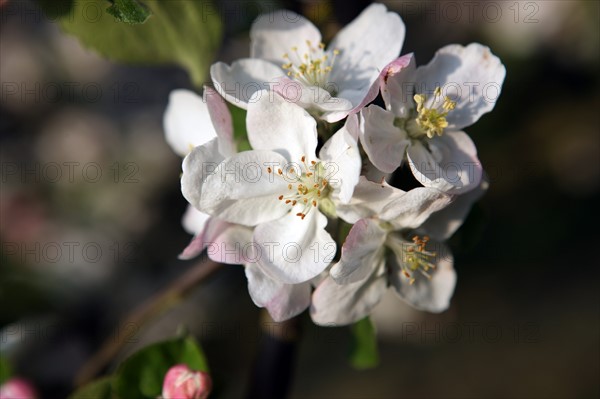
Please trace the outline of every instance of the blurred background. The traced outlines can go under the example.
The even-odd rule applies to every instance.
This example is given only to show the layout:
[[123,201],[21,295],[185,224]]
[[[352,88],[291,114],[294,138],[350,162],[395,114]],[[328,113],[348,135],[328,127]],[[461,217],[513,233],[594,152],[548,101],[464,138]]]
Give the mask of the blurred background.
[[[467,130],[475,142],[492,185],[451,242],[459,279],[450,310],[438,316],[413,311],[390,294],[372,316],[379,332],[380,366],[366,371],[353,370],[347,359],[351,341],[349,329],[315,327],[306,314],[301,317],[302,332],[291,390],[291,398],[596,398],[600,396],[600,336],[599,255],[595,252],[600,236],[597,229],[600,180],[599,3],[595,1],[385,1],[386,6],[400,14],[408,28],[403,53],[415,52],[418,65],[427,63],[438,48],[453,43],[482,42],[501,58],[508,71],[496,109]],[[191,238],[180,225],[186,205],[179,188],[181,159],[165,144],[162,119],[171,89],[194,87],[186,71],[178,66],[130,66],[109,61],[82,46],[77,38],[63,33],[54,21],[42,14],[36,1],[1,1],[0,74],[2,88],[0,130],[2,174],[1,189],[0,349],[17,374],[32,381],[45,399],[65,397],[73,388],[73,380],[105,342],[119,342],[118,356],[99,370],[108,373],[122,358],[151,342],[171,337],[184,324],[200,341],[208,358],[215,383],[215,398],[243,397],[258,350],[259,312],[248,296],[242,267],[223,267],[190,292],[189,296],[146,324],[123,323],[125,316],[200,262],[176,260]],[[362,11],[369,1],[216,2],[225,35],[215,58],[227,62],[249,55],[248,28],[259,13],[281,7],[301,12],[318,26],[327,40]]]

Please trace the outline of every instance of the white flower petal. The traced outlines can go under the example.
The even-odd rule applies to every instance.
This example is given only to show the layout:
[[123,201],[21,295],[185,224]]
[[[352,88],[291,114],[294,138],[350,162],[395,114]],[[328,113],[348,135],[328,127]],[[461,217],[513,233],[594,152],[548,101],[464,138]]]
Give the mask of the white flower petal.
[[[324,270],[333,259],[336,249],[336,243],[325,229],[328,219],[314,207],[303,220],[297,215],[295,209],[285,216],[271,222],[258,225],[254,232],[254,240],[261,248],[260,255],[257,264],[270,276],[284,283],[293,284],[301,283],[312,279]],[[297,205],[296,209],[300,209]]]
[[200,96],[189,90],[178,89],[171,92],[169,98],[169,102],[166,109],[163,121],[166,138],[166,140],[175,153],[183,157],[189,153],[194,147],[204,144],[217,136],[211,121],[207,106]]
[[408,148],[407,153],[410,167],[415,178],[426,187],[432,187],[451,194],[460,194],[470,191],[479,185],[482,175],[482,167],[477,155],[477,151],[474,144],[466,133],[458,131],[446,132],[440,137],[435,137],[429,140],[429,150],[417,142]]
[[377,217],[382,212],[383,208],[395,199],[405,194],[405,192],[391,186],[384,181],[378,183],[367,180],[364,176],[361,176],[358,183],[355,187],[351,200],[348,204],[336,203],[336,213],[345,221],[352,224],[363,218]]
[[247,264],[245,268],[245,273],[248,280],[248,290],[253,301],[257,306],[266,308],[274,321],[279,322],[289,319],[301,313],[309,306],[310,302],[311,287],[309,282],[297,284],[285,284],[271,278],[267,275],[255,264]]
[[373,271],[366,279],[353,283],[342,285],[338,284],[330,277],[321,282],[313,293],[310,314],[313,322],[319,325],[330,326],[348,325],[358,321],[370,314],[375,307],[380,301],[387,289],[387,281],[384,271],[383,263],[372,265]]
[[361,111],[361,132],[360,139],[363,147],[373,165],[385,173],[393,173],[402,163],[407,147],[410,143],[406,132],[394,125],[395,116],[392,112],[387,111],[376,105],[372,105],[365,108]]
[[205,102],[214,128],[219,141],[219,152],[225,157],[232,156],[236,151],[236,145],[234,140],[233,125],[231,114],[225,100],[213,89],[205,86],[203,96]]
[[353,226],[344,242],[340,261],[333,266],[330,271],[331,277],[339,284],[347,284],[356,282],[365,279],[374,266],[382,262],[384,255],[384,243],[387,234],[385,230],[380,227],[380,222],[372,219],[361,219]]
[[222,62],[218,62],[212,65],[210,69],[211,78],[216,89],[227,101],[240,108],[247,109],[247,104],[255,93],[261,90],[268,89],[270,84],[276,78],[285,75],[284,71],[276,65],[268,61],[260,59],[249,58],[236,61],[230,66]]
[[185,231],[189,233],[194,235],[198,234],[202,232],[210,215],[199,211],[191,205],[189,203],[182,220],[182,225]]
[[352,103],[345,99],[337,97],[332,97],[328,91],[318,86],[307,86],[295,80],[284,76],[274,79],[274,84],[271,84],[271,89],[279,94],[288,101],[294,103],[311,112],[324,115],[329,115],[329,113],[339,112],[344,115],[341,119],[347,115],[352,108]]
[[443,209],[432,214],[419,229],[420,233],[428,235],[433,239],[439,241],[444,241],[451,237],[463,223],[467,216],[473,204],[481,198],[489,186],[488,181],[482,180],[481,184],[476,188],[464,194],[456,196],[455,200],[449,205]]
[[358,119],[356,115],[350,115],[346,121],[345,125],[328,140],[323,146],[319,154],[319,158],[323,162],[327,175],[325,177],[334,190],[333,195],[343,203],[348,203],[352,196],[355,187],[359,180],[362,164],[357,142],[358,134]]
[[[279,168],[284,168],[288,161],[280,155],[272,151],[263,151],[253,150],[237,154],[223,161],[216,167],[207,172],[200,167],[191,168],[187,174],[184,161],[184,172],[182,180],[182,190],[188,201],[198,198],[189,195],[190,191],[195,194],[193,186],[205,178],[197,208],[202,211],[232,223],[237,223],[250,226],[276,219],[287,213],[288,208],[278,200],[279,196],[287,192],[289,183],[275,172]],[[268,173],[269,166],[273,172]]]
[[309,53],[309,48],[306,41],[310,41],[313,46],[317,46],[321,41],[321,35],[318,29],[309,21],[305,18],[289,10],[278,10],[271,13],[261,15],[256,19],[251,28],[250,32],[251,46],[250,52],[252,58],[260,58],[268,60],[277,64],[282,64],[287,62],[282,55],[288,53],[292,53],[292,47],[296,47],[299,54],[305,54]]
[[439,50],[428,65],[418,68],[416,81],[423,85],[431,93],[437,86],[442,87],[442,93],[457,102],[456,108],[448,114],[449,129],[459,130],[474,123],[484,114],[492,110],[500,93],[506,73],[505,67],[497,57],[491,53],[489,48],[477,43],[473,43],[465,47],[458,45],[448,45]]
[[424,187],[419,187],[409,191],[389,203],[381,212],[378,218],[390,222],[397,229],[415,228],[419,226],[433,213],[442,209],[450,204],[452,196],[436,189]]
[[184,158],[182,166],[183,173],[181,179],[181,187],[183,195],[192,206],[199,208],[201,194],[205,180],[216,168],[224,159],[218,150],[218,139],[215,138],[205,144],[197,147]]
[[353,106],[359,105],[369,92],[373,84],[377,79],[381,70],[399,54],[403,44],[405,32],[405,26],[398,14],[392,12],[388,12],[385,6],[381,4],[373,4],[368,7],[353,21],[339,32],[328,47],[330,49],[339,49],[340,53],[337,57],[331,73],[330,81],[335,83],[338,87],[337,93],[341,93],[349,89],[358,91],[362,94],[354,95]]
[[317,142],[316,122],[306,111],[297,105],[289,102],[279,95],[272,92],[262,91],[256,93],[252,100],[248,105],[247,122],[248,138],[253,148],[257,150],[271,150],[279,153],[289,160],[297,163],[301,161],[301,157],[305,156],[310,160],[314,159]]
[[344,88],[341,92],[337,93],[337,96],[332,98],[332,101],[340,105],[338,109],[326,111],[320,118],[326,121],[332,123],[339,121],[349,115],[357,113],[376,98],[379,92],[379,84],[376,79],[370,88],[366,92],[364,89]]
[[417,309],[437,313],[444,311],[449,307],[450,302],[456,283],[456,274],[453,267],[453,259],[449,249],[441,244],[436,244],[436,247],[440,249],[438,257],[435,262],[436,268],[428,272],[431,274],[431,281],[422,275],[416,274],[414,283],[411,285],[408,278],[402,273],[396,263],[402,259],[391,255],[390,263],[394,264],[393,268],[394,272],[391,274],[390,281],[398,295],[405,301]]

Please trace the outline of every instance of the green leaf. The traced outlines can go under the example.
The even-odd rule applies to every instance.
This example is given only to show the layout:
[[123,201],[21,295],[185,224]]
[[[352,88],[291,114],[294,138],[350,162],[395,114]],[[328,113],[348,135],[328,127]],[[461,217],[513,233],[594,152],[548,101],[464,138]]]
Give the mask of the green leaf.
[[350,361],[353,367],[359,369],[368,369],[377,366],[379,362],[379,355],[375,328],[368,316],[352,325],[351,329],[353,338],[350,359]]
[[116,373],[114,388],[119,397],[128,399],[143,398],[155,398],[161,394],[163,379],[169,368],[177,364],[185,364],[193,370],[208,371],[208,366],[204,354],[194,338],[188,336],[151,345],[132,355],[121,364]]
[[4,357],[0,357],[0,384],[2,384],[11,377],[12,373],[12,370],[10,365],[8,361]]
[[134,0],[114,0],[112,5],[105,10],[119,21],[130,24],[140,24],[145,22],[150,17],[151,13],[146,7]]
[[[73,2],[71,11],[57,19],[64,31],[77,37],[83,45],[96,51],[107,58],[117,61],[135,64],[177,64],[187,69],[195,85],[202,86],[215,53],[221,43],[222,33],[221,20],[211,2],[204,1],[174,0],[165,1],[149,0],[144,2],[152,16],[143,24],[128,24],[120,22],[112,15],[116,13],[124,18],[139,20],[139,17],[133,17],[130,9],[132,0],[119,0],[114,2],[110,12],[106,12],[107,0],[81,0]],[[47,13],[57,15],[56,7],[49,7],[46,1],[41,3],[42,7]]]
[[70,395],[67,399],[111,399],[114,397],[112,391],[112,384],[114,377],[105,377],[94,381],[80,388]]

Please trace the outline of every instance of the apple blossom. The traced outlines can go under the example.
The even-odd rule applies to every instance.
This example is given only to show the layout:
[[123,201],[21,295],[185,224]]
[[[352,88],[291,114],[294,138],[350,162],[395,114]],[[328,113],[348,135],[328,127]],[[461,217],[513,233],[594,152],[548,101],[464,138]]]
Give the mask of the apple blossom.
[[315,323],[325,325],[334,325],[350,324],[368,316],[381,299],[388,287],[392,286],[401,298],[418,309],[439,312],[447,308],[455,283],[455,274],[453,269],[451,256],[439,256],[450,254],[442,244],[434,244],[443,251],[436,253],[428,249],[429,240],[427,236],[419,237],[413,233],[432,213],[444,208],[453,198],[435,189],[423,187],[404,192],[396,193],[396,198],[383,208],[379,218],[364,218],[357,221],[350,231],[343,245],[341,259],[330,269],[330,275],[318,285],[312,297],[311,316]]
[[323,45],[320,32],[309,20],[288,10],[280,10],[259,16],[252,26],[250,34],[251,40],[250,58],[240,59],[230,66],[220,62],[211,66],[211,77],[216,89],[229,101],[235,105],[246,109],[251,98],[257,91],[270,88],[305,108],[315,116],[329,122],[339,121],[349,114],[357,112],[377,96],[377,78],[382,68],[399,55],[404,40],[405,28],[401,19],[396,13],[388,12],[383,4],[371,4],[352,22],[340,31],[328,46]]
[[361,161],[357,145],[358,123],[356,116],[350,116],[343,127],[325,143],[316,158],[317,137],[316,122],[305,110],[272,92],[258,92],[248,105],[247,122],[248,138],[254,150],[241,152],[226,159],[208,173],[206,164],[198,154],[205,152],[205,146],[198,147],[186,157],[183,164],[182,191],[185,197],[200,210],[231,223],[254,227],[253,238],[260,254],[256,263],[269,276],[283,283],[294,284],[305,282],[320,274],[328,265],[335,253],[336,243],[325,229],[328,216],[336,216],[336,205],[349,202],[360,175]]
[[449,45],[439,50],[428,65],[416,68],[413,55],[403,56],[386,66],[380,76],[381,92],[386,106],[386,110],[372,104],[361,111],[361,143],[371,162],[384,173],[391,173],[406,160],[417,180],[425,186],[433,187],[455,194],[467,192],[478,186],[481,180],[482,170],[475,146],[467,134],[461,130],[474,123],[484,114],[492,110],[499,95],[506,72],[503,64],[487,47],[474,43],[465,47],[458,45]]

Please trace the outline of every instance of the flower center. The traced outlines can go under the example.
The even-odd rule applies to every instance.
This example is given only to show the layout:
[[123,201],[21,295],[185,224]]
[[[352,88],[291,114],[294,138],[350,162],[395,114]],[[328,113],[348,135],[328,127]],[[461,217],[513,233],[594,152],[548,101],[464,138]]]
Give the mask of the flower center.
[[325,174],[325,170],[321,163],[313,160],[308,163],[305,156],[301,156],[301,164],[294,164],[284,172],[282,169],[274,170],[270,167],[266,168],[268,173],[286,180],[288,191],[278,196],[279,200],[293,208],[297,205],[301,207],[301,211],[295,214],[303,220],[312,208],[317,208],[321,202],[328,200],[331,189],[327,179],[323,178]]
[[391,235],[388,237],[387,244],[396,254],[400,260],[399,265],[404,276],[408,278],[411,285],[415,283],[415,273],[419,272],[428,279],[432,279],[429,270],[437,268],[431,261],[437,254],[426,250],[426,246],[429,240],[429,236],[423,236],[423,239],[416,235],[412,239],[412,243],[396,238]]
[[299,54],[297,46],[291,48],[291,54],[285,53],[282,57],[288,62],[282,65],[282,69],[287,70],[287,75],[294,78],[308,86],[318,86],[326,90],[330,91],[329,82],[329,75],[333,68],[336,57],[340,51],[336,49],[326,51],[324,43],[320,43],[315,47],[308,39],[306,42],[309,50],[306,54]]
[[441,88],[436,86],[433,96],[428,98],[425,94],[415,94],[413,98],[416,104],[416,116],[408,122],[406,127],[408,133],[413,139],[417,139],[426,136],[430,139],[436,136],[441,136],[448,125],[446,118],[449,112],[453,110],[456,106],[456,102],[451,100],[448,96],[442,97]]

